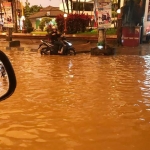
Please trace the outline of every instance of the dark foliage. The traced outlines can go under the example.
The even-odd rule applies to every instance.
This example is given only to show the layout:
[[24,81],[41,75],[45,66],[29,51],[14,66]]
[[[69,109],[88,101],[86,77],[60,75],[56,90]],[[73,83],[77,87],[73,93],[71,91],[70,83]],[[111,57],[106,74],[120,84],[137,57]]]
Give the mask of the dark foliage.
[[[66,17],[66,21],[67,33],[69,34],[73,34],[79,32],[85,32],[86,28],[89,24],[90,19],[91,19],[89,15],[81,14],[69,14],[67,18]],[[58,15],[60,16],[57,16],[56,20],[58,28],[59,31],[62,32],[63,32],[64,28],[64,21],[65,21],[63,16],[62,15]]]
[[58,29],[61,33],[64,31],[64,19],[63,15],[58,15],[56,18],[57,25]]
[[33,29],[32,24],[30,20],[27,18],[26,18],[24,22],[25,28],[28,34],[29,33],[33,31]]
[[140,4],[137,2],[133,0],[128,0],[130,1],[126,1],[125,5],[121,8],[122,16],[122,20],[123,26],[136,26],[138,23],[140,26],[142,18],[144,13],[143,14],[142,4]]

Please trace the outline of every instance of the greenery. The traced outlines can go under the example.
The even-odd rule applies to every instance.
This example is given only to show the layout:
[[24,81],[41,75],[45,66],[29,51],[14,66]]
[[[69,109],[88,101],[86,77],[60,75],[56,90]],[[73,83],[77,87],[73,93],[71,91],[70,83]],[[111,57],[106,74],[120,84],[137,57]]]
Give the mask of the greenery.
[[31,33],[35,35],[47,35],[47,32],[45,31],[32,31]]
[[97,29],[94,29],[91,31],[79,32],[75,34],[84,34],[87,35],[85,34],[90,35],[97,35],[98,34]]
[[31,13],[30,12],[30,3],[26,2],[25,4],[26,4],[24,8],[24,12],[25,18],[28,18],[29,17]]
[[112,18],[118,17],[117,16],[117,12],[116,11],[112,11]]
[[[78,12],[82,11],[82,9],[80,10],[78,10],[77,13],[73,14],[68,10],[68,11],[69,13],[67,18],[66,19],[67,32],[70,34],[84,34],[85,31],[85,34],[93,34],[97,34],[97,32],[95,33],[94,30],[88,31],[86,31],[86,27],[89,25],[90,17],[90,16],[84,14],[83,12],[78,14]],[[26,18],[27,18],[32,14],[38,12],[42,9],[42,8],[41,4],[40,6],[36,5],[30,6],[30,4],[27,0],[27,2],[25,2],[24,13]],[[51,21],[49,17],[43,17],[39,25],[39,27],[42,31],[46,30],[48,34],[49,33],[51,29],[51,25],[47,25],[45,29],[46,22],[47,23]],[[64,15],[60,15],[56,17],[57,26],[59,31],[62,32],[64,31],[65,21],[65,20],[63,16]],[[71,0],[66,0],[62,2],[68,4],[73,1]],[[114,6],[114,11],[112,13],[112,17],[115,17],[116,15],[115,7]],[[112,31],[107,31],[107,34],[114,34],[115,32],[111,30]],[[30,29],[30,27],[28,27],[28,31],[29,33],[32,29],[32,25]],[[113,3],[116,3],[116,0],[113,0]],[[81,2],[77,1],[75,2],[78,4]],[[85,4],[86,2],[87,1],[82,2]],[[69,8],[69,4],[67,8],[67,9]]]
[[66,21],[66,25],[68,35],[69,34],[74,34],[80,32],[85,32],[90,20],[90,16],[83,14],[68,14],[68,15],[66,19],[66,20],[64,18],[62,15],[58,15],[56,19],[57,25],[60,32],[63,32],[63,30],[65,26],[65,21]]
[[[98,34],[98,33],[97,29],[90,29],[85,32],[80,32],[76,34],[85,34],[94,35]],[[113,28],[110,28],[106,30],[106,34],[109,35],[116,35],[117,29]]]
[[51,20],[51,18],[47,17],[43,17],[41,21],[40,20],[39,28],[43,31],[46,23],[47,25]]
[[26,18],[24,22],[25,28],[27,32],[27,33],[31,33],[33,30],[32,24],[30,20],[27,18]]
[[143,3],[139,5],[139,0],[129,0],[122,8],[122,26],[135,26],[139,24],[140,25],[144,24],[142,23],[142,19],[141,19],[144,15],[144,10],[145,6],[144,5],[144,1]]
[[24,13],[24,14],[27,19],[31,14],[38,12],[42,9],[42,8],[41,4],[40,6],[36,5],[34,5],[30,7],[30,3],[29,2],[25,2]]
[[[83,35],[97,35],[98,34],[97,29],[92,29],[91,31],[87,30],[86,32],[81,32],[77,33],[78,35],[82,34]],[[116,35],[116,33],[117,29],[111,28],[112,29],[107,29],[106,32],[107,35]],[[32,34],[39,35],[45,35],[48,33],[45,31],[33,31]]]
[[34,5],[30,7],[30,13],[32,14],[38,12],[42,9],[42,8],[41,4],[40,6],[36,5]]
[[106,30],[106,34],[109,35],[115,35],[117,33],[117,29],[115,28],[110,28]]
[[65,22],[63,15],[59,15],[56,17],[56,21],[58,29],[61,33],[64,31],[64,20]]
[[36,12],[39,12],[42,8],[41,4],[40,6],[36,5],[34,5],[31,7],[30,8],[30,3],[29,2],[25,2],[24,13],[26,20],[25,18],[24,25],[27,33],[29,33],[33,31],[33,29],[32,24],[28,17],[32,14]]
[[97,46],[103,46],[105,42],[103,41],[99,42],[98,41]]

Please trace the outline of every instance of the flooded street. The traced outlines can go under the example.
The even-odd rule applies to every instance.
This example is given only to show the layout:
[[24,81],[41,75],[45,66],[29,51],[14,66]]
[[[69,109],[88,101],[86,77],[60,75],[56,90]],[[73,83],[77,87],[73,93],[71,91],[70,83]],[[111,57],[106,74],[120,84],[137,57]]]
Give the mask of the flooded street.
[[17,88],[14,94],[6,100],[0,103],[0,150],[149,150],[150,146],[149,142],[150,136],[150,56],[127,55],[105,56],[91,56],[89,53],[85,54],[78,54],[75,56],[42,56],[38,53],[34,52],[18,51],[5,51],[12,63],[17,77]]

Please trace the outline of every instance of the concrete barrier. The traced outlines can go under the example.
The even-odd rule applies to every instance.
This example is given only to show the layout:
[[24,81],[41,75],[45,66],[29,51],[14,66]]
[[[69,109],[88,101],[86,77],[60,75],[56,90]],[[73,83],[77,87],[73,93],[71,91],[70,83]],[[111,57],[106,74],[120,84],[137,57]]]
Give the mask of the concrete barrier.
[[97,48],[99,47],[95,47],[91,48],[91,55],[114,55],[116,53],[116,49],[112,47],[111,47],[108,45],[106,45],[105,48],[99,49]]

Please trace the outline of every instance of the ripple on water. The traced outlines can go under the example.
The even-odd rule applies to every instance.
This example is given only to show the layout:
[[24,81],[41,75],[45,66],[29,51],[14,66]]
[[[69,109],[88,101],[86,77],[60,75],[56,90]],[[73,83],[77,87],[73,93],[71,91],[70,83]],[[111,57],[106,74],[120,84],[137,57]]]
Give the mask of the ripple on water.
[[8,100],[1,103],[0,108],[1,119],[0,128],[1,144],[3,143],[6,147],[11,146],[13,150],[19,146],[23,147],[25,150],[38,148],[46,150],[51,149],[61,150],[62,148],[67,150],[98,149],[123,150],[130,149],[134,150],[141,149],[149,150],[150,148],[148,139],[150,138],[149,124],[150,120],[149,90],[150,84],[149,79],[150,61],[150,57],[145,56],[145,57],[131,55],[107,56],[92,56],[89,54],[79,54],[75,56],[60,57],[58,56],[42,56],[38,53],[5,51],[12,62],[17,78],[17,88],[14,94]]

